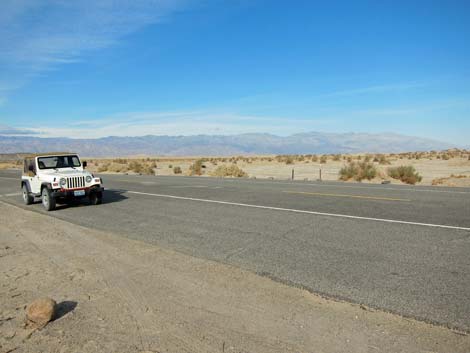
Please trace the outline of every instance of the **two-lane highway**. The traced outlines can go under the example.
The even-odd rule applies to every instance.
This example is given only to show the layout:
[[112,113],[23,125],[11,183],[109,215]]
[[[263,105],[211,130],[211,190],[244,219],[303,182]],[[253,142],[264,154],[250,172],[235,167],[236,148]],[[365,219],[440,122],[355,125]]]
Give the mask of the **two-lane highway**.
[[[470,189],[359,184],[274,181],[263,180],[103,175],[107,189],[105,203],[100,206],[63,207],[48,214],[68,221],[156,244],[201,257],[235,265],[327,296],[365,304],[369,306],[465,330],[470,332]],[[0,176],[0,200],[20,205],[19,174],[15,171],[1,171]],[[44,213],[39,203],[25,208]]]

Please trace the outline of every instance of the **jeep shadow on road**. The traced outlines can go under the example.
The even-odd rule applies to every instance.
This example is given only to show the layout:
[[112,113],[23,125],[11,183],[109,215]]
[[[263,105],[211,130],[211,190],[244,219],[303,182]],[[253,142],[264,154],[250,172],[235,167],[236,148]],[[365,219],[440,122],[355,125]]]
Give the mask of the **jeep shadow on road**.
[[[63,202],[58,202],[56,209],[58,211],[64,209],[75,207],[81,207],[85,206],[90,207],[101,207],[113,203],[122,201],[128,198],[125,194],[126,190],[118,190],[112,189],[114,190],[105,190],[103,195],[102,204],[100,205],[92,205],[88,198],[77,199],[73,199]],[[41,203],[40,199],[37,203]]]

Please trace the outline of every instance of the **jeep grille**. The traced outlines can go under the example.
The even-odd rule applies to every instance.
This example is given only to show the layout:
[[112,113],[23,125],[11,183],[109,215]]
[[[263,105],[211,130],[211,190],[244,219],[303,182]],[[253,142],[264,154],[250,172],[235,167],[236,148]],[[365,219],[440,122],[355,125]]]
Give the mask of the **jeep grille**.
[[85,187],[85,177],[68,177],[66,186],[68,189],[79,188]]

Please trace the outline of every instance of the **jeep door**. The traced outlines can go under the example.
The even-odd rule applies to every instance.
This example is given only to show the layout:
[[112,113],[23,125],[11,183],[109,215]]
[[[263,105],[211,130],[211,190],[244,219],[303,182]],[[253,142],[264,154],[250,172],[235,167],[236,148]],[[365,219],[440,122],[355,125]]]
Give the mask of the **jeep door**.
[[38,175],[37,161],[37,157],[31,161],[32,168],[33,170],[28,173],[28,177],[31,189],[31,192],[35,194],[39,194],[41,191],[41,182]]

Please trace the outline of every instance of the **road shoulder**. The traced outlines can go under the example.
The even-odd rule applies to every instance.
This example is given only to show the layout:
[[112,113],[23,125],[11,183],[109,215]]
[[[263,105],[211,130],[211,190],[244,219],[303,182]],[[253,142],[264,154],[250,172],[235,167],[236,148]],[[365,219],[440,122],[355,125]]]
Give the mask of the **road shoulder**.
[[[2,274],[0,280],[0,352],[40,352],[145,352],[363,352],[466,352],[470,351],[470,336],[459,334],[447,329],[346,303],[327,300],[300,289],[287,286],[234,267],[196,258],[159,247],[79,226],[45,215],[25,210],[0,202],[0,267]],[[52,296],[61,306],[63,315],[38,332],[22,328],[24,305],[41,296]]]

